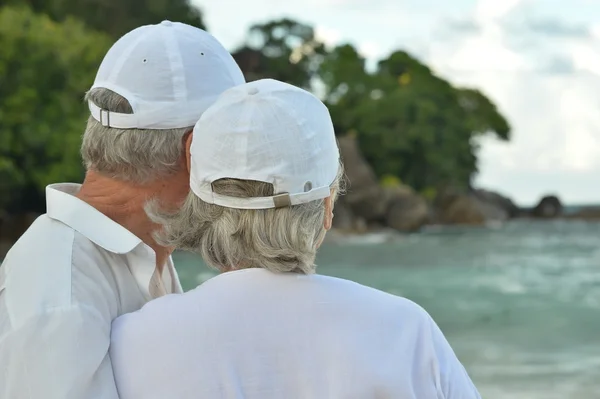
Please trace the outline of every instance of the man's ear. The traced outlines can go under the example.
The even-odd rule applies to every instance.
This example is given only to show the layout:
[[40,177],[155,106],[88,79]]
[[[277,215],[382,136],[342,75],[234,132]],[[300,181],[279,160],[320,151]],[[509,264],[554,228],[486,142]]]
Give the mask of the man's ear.
[[188,173],[190,173],[191,169],[191,147],[193,136],[193,130],[191,130],[185,134],[183,138],[184,142],[185,153],[186,161],[186,168]]

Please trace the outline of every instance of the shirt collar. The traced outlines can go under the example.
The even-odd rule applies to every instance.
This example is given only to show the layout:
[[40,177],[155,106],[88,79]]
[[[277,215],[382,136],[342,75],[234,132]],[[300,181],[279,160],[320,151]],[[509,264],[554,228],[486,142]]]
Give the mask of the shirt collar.
[[78,232],[97,245],[112,253],[123,254],[130,252],[143,241],[125,228],[87,203],[75,197],[81,186],[80,184],[70,183],[49,184],[46,188],[47,216],[61,222]]

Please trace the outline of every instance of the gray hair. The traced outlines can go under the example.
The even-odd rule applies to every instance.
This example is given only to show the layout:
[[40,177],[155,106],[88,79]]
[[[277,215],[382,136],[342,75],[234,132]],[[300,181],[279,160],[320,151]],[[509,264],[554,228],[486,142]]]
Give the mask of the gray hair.
[[[163,226],[155,232],[154,237],[160,245],[194,252],[200,254],[208,265],[222,272],[233,269],[262,268],[275,272],[294,272],[307,274],[314,273],[316,267],[314,262],[318,245],[325,237],[324,219],[325,213],[324,200],[318,200],[303,204],[283,208],[251,210],[234,209],[206,203],[190,192],[180,210],[174,213],[163,212],[156,201],[149,202],[145,209],[151,220]],[[258,197],[274,195],[273,184],[248,180],[222,179],[213,183],[213,192],[224,195],[238,197]],[[343,169],[340,165],[338,175],[331,186],[333,202],[342,189]]]
[[[133,129],[122,129],[106,127],[90,116],[88,120],[81,148],[81,154],[85,165],[88,170],[93,170],[110,177],[141,184],[170,175],[183,165],[180,161],[184,153],[184,145],[183,140],[185,133],[189,132],[193,127],[159,130]],[[86,93],[85,100],[91,101],[101,108],[109,111],[129,114],[133,113],[131,105],[126,99],[112,91],[104,88],[96,88]]]

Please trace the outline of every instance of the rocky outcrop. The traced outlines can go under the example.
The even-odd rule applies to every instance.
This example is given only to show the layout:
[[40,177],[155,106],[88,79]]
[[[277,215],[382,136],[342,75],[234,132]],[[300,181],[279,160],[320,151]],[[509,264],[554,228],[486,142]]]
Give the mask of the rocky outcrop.
[[430,219],[429,208],[425,199],[417,194],[411,189],[405,186],[384,189],[384,198],[386,198],[387,208],[385,216],[385,224],[393,229],[404,232],[412,232],[417,231],[423,226],[428,223]]
[[497,193],[485,190],[475,190],[468,192],[452,189],[447,189],[439,194],[433,205],[434,221],[439,224],[468,225],[482,225],[491,222],[502,222],[519,215],[519,208],[509,199]]
[[334,227],[342,230],[358,232],[374,228],[389,227],[402,232],[415,232],[428,223],[470,225],[480,225],[497,221],[501,222],[519,215],[520,210],[509,198],[488,190],[473,190],[469,192],[448,188],[438,195],[433,204],[429,204],[425,199],[407,186],[381,187],[375,173],[362,154],[356,139],[350,135],[339,139],[340,152],[346,169],[347,181],[347,193],[339,201],[336,207]]
[[531,216],[538,218],[552,218],[559,217],[563,215],[563,206],[559,198],[555,196],[551,195],[542,198],[539,203],[535,206],[531,212]]
[[488,218],[493,219],[503,219],[502,215],[498,211],[504,212],[504,218],[513,218],[518,217],[521,213],[520,208],[509,198],[495,192],[481,189],[473,190],[473,196],[479,200],[491,213],[488,214]]
[[367,223],[363,218],[356,216],[345,199],[345,196],[340,197],[335,205],[334,210],[333,227],[340,231],[352,233],[362,233],[367,231]]
[[339,139],[339,146],[347,177],[347,191],[336,206],[342,206],[340,219],[337,210],[334,220],[334,227],[347,230],[347,229],[358,230],[377,227],[390,227],[400,231],[415,231],[427,223],[429,216],[428,207],[426,201],[411,189],[403,186],[388,188],[382,188],[373,170],[362,155],[356,140],[353,136],[346,136]]
[[365,219],[367,222],[382,219],[386,211],[386,201],[383,197],[383,193],[378,180],[372,168],[367,162],[361,152],[355,137],[349,135],[340,138],[338,142],[343,163],[344,163],[347,180],[347,191],[343,199],[351,209],[355,216]]
[[446,193],[439,196],[434,203],[434,211],[436,223],[441,224],[476,225],[481,225],[485,223],[486,218],[480,201],[475,197],[460,193]]

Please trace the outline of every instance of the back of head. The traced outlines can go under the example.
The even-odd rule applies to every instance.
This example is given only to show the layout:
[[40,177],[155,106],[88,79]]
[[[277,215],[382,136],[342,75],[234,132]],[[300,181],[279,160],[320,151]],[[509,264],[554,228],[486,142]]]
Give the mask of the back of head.
[[234,86],[244,83],[243,74],[231,56],[215,38],[203,30],[179,23],[164,21],[160,24],[143,26],[128,33],[118,40],[107,53],[98,71],[95,82],[86,96],[91,113],[83,139],[82,156],[87,167],[105,175],[127,181],[143,183],[168,174],[178,168],[183,151],[183,135],[191,130],[204,111],[213,103],[222,92]]
[[244,268],[263,268],[278,272],[313,273],[316,251],[325,236],[326,203],[328,198],[334,199],[339,191],[342,172],[333,126],[328,110],[320,100],[308,92],[290,85],[272,80],[261,80],[227,90],[196,124],[191,149],[191,192],[181,210],[174,214],[161,213],[155,204],[148,209],[151,218],[165,226],[156,238],[161,244],[200,253],[208,264],[222,271]]

